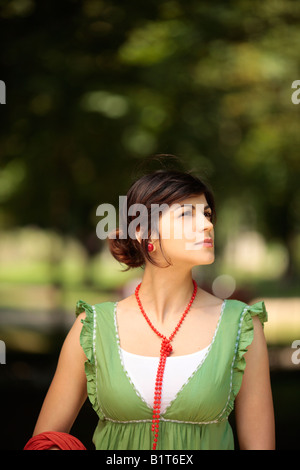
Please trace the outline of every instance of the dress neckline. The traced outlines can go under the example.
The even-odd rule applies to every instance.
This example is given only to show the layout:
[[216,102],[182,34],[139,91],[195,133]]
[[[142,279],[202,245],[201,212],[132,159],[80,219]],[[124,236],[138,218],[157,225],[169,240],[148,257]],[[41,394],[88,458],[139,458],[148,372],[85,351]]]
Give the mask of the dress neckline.
[[[214,333],[212,340],[198,366],[188,378],[179,391],[178,391],[173,399],[168,405],[165,410],[161,415],[163,418],[169,410],[176,401],[179,395],[181,395],[190,383],[192,379],[205,363],[208,356],[209,356],[215,342],[223,316],[226,307],[227,299],[224,299],[222,303],[221,309],[216,327]],[[125,368],[122,355],[122,351],[120,345],[120,341],[117,320],[117,308],[118,302],[112,302],[113,308],[113,317],[115,329],[115,335],[118,352],[122,370],[131,385],[134,392],[141,400],[146,406],[148,410],[149,408],[153,413],[153,408],[147,403],[136,388]],[[146,358],[157,359],[156,357],[150,356],[144,356],[144,360]],[[184,356],[174,356],[176,357],[182,357]]]
[[[204,348],[200,350],[193,353],[185,354],[184,355],[168,356],[167,361],[170,359],[174,360],[175,359],[182,359],[187,358],[187,359],[193,356],[201,355],[211,346],[209,345]],[[156,361],[159,360],[159,356],[149,356],[141,355],[129,352],[120,347],[120,351],[124,354],[129,356],[133,356],[137,358],[146,359],[151,359]]]

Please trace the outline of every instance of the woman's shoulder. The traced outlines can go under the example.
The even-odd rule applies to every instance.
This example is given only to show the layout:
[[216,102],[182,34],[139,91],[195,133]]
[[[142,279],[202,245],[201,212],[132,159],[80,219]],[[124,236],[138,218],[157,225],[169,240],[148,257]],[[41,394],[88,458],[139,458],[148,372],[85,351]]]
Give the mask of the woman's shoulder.
[[225,300],[203,289],[198,286],[198,288],[195,305],[200,306],[207,307],[223,305],[222,304]]
[[138,306],[135,295],[133,294],[130,295],[116,302],[118,307],[118,312],[124,312],[128,311],[137,310],[138,308]]

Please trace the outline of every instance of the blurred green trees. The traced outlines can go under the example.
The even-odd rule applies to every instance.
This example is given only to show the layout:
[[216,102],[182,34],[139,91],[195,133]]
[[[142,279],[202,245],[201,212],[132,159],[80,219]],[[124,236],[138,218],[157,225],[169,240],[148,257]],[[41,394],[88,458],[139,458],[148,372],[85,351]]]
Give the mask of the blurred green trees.
[[297,267],[294,262],[299,245],[300,209],[299,107],[291,102],[292,82],[299,78],[300,10],[298,2],[291,0],[207,2],[170,0],[166,1],[70,0],[12,0],[1,2],[1,78],[6,84],[7,104],[0,107],[0,221],[2,229],[32,224],[77,236],[92,254],[99,249],[100,242],[96,237],[96,207],[103,202],[118,203],[118,196],[126,193],[140,162],[152,153],[170,153],[179,155],[187,167],[196,169],[212,184],[217,200],[217,208],[230,216],[230,208],[238,204],[244,225],[255,226],[270,241],[279,241],[288,247],[289,261],[286,275],[295,276]]

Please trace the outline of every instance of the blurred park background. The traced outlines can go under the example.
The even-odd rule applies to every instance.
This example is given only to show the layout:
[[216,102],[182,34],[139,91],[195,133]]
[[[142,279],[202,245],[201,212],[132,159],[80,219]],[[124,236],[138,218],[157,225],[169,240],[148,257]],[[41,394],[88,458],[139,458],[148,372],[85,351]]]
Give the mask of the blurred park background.
[[[195,169],[212,187],[217,202],[216,259],[212,265],[197,268],[194,275],[201,287],[222,298],[235,298],[251,304],[264,299],[269,316],[265,329],[269,352],[277,431],[277,449],[299,448],[298,425],[300,417],[299,386],[300,356],[291,344],[300,337],[300,210],[299,105],[292,103],[292,83],[300,77],[300,3],[292,0],[195,1],[168,0],[140,2],[133,0],[11,0],[0,2],[0,29],[1,47],[0,78],[6,84],[6,104],[0,106],[0,337],[6,346],[6,363],[0,366],[1,449],[21,449],[30,437],[46,392],[53,376],[62,342],[74,319],[75,304],[79,298],[92,304],[108,300],[114,301],[130,294],[142,275],[142,269],[124,272],[108,251],[106,241],[96,237],[96,209],[100,203],[112,203],[118,210],[118,197],[124,194],[151,154],[176,154],[186,169]],[[97,418],[87,401],[71,431],[89,447]]]

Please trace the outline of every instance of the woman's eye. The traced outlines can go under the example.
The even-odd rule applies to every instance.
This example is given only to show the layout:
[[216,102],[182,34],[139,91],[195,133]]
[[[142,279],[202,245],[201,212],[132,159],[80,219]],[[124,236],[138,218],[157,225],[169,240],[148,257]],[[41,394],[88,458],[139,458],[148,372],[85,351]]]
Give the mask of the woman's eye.
[[190,211],[186,211],[182,213],[181,216],[188,215],[192,215],[192,212]]
[[[182,217],[186,215],[188,216],[192,215],[192,211],[191,211],[187,210],[189,211],[185,211],[179,216]],[[205,212],[204,213],[205,217],[209,217],[211,221],[212,217],[212,213],[208,211],[207,211]]]

